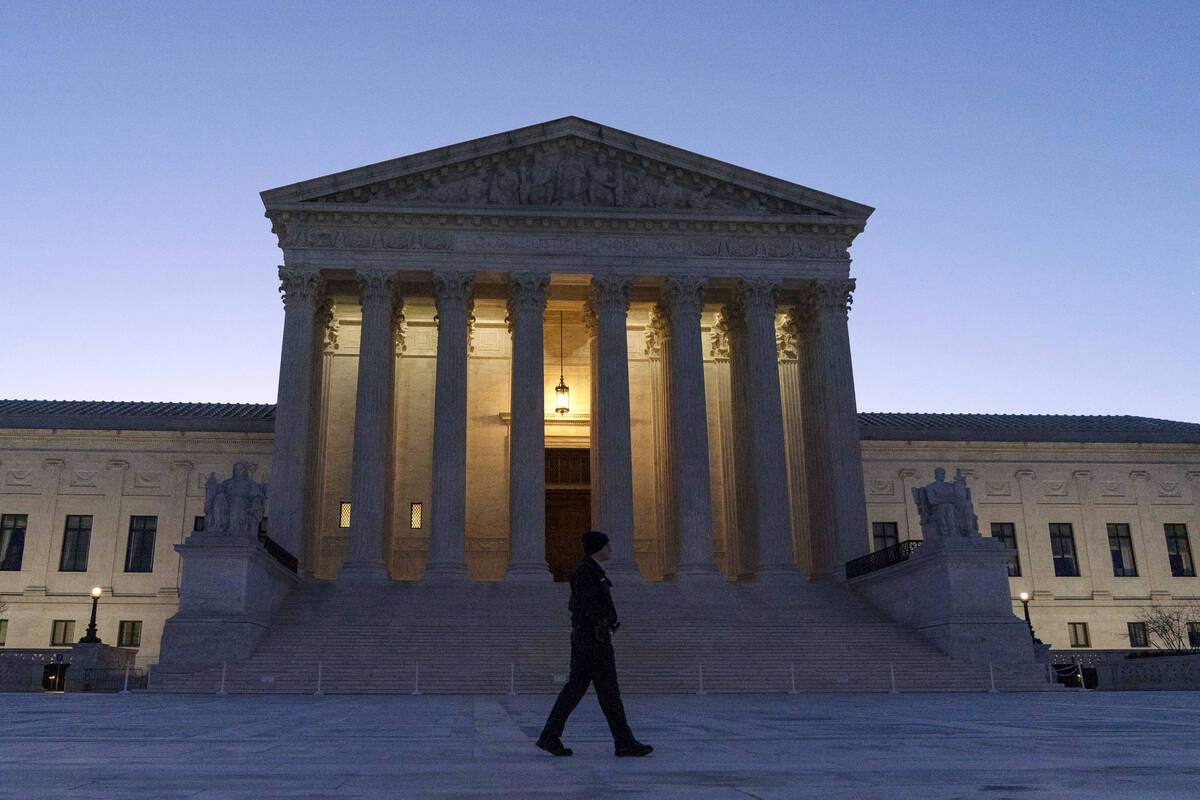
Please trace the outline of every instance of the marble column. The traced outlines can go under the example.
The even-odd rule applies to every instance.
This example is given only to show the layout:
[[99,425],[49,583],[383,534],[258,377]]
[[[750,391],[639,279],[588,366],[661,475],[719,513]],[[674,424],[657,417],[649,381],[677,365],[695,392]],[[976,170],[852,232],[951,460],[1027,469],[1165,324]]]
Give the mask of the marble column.
[[436,365],[433,446],[430,551],[424,574],[425,581],[467,581],[468,577],[464,556],[465,540],[467,362],[469,316],[472,304],[473,273],[447,271],[434,273],[438,331]]
[[650,365],[653,412],[655,478],[657,487],[656,510],[656,522],[660,536],[658,549],[660,570],[664,577],[674,575],[679,562],[676,493],[672,466],[674,462],[670,404],[671,388],[670,349],[670,324],[662,306],[656,305],[651,311],[646,337],[646,353]]
[[843,568],[840,543],[834,515],[835,504],[833,481],[832,453],[825,403],[826,376],[824,367],[823,348],[820,338],[819,307],[815,293],[811,293],[791,310],[789,322],[796,335],[799,360],[797,375],[801,409],[801,426],[803,442],[803,471],[811,559],[810,576],[815,580],[834,580]]
[[[277,401],[270,495],[270,537],[292,554],[300,557],[303,553],[302,543],[313,520],[307,513],[314,417],[312,401],[317,347],[317,309],[324,281],[318,271],[279,267],[279,274],[285,309]],[[311,570],[314,564],[301,562],[301,568]]]
[[392,448],[394,360],[393,351],[393,327],[394,311],[397,304],[395,273],[360,271],[355,275],[359,286],[362,315],[357,381],[351,480],[351,519],[349,552],[339,577],[341,581],[382,583],[389,579],[383,556],[383,545],[390,523],[388,516]]
[[737,478],[735,448],[741,440],[735,435],[731,379],[728,327],[723,310],[717,316],[710,334],[710,353],[714,360],[717,390],[718,423],[721,460],[721,489],[724,550],[723,570],[727,578],[736,579],[739,575],[739,488]]
[[848,326],[848,312],[855,283],[851,278],[846,280],[818,282],[816,287],[819,306],[820,338],[824,368],[824,409],[832,464],[834,525],[839,536],[841,565],[838,572],[844,574],[844,563],[868,553],[871,547],[867,519],[863,470]]
[[801,388],[798,333],[793,316],[789,312],[783,320],[777,337],[778,345],[780,380],[784,417],[785,442],[788,468],[788,477],[793,543],[799,569],[802,575],[812,575],[812,538],[809,534],[806,501],[804,466]]
[[738,293],[745,310],[747,386],[752,462],[750,466],[754,489],[754,515],[759,546],[756,576],[760,578],[783,575],[798,575],[792,547],[786,458],[776,342],[775,317],[779,282],[767,279],[747,279],[739,282]]
[[549,282],[549,274],[519,272],[509,274],[508,320],[512,336],[511,386],[510,393],[511,425],[510,429],[509,506],[510,557],[506,580],[553,580],[545,559],[545,443],[543,318]]
[[668,365],[670,370],[669,412],[671,419],[671,471],[680,547],[677,575],[682,579],[719,577],[713,555],[713,527],[702,338],[700,328],[704,280],[693,277],[671,277],[665,283],[661,307],[669,319],[671,334],[667,344],[669,351]]
[[753,451],[749,386],[751,381],[748,363],[744,305],[736,297],[723,307],[716,327],[724,342],[729,364],[732,473],[726,475],[727,484],[733,488],[734,500],[734,518],[727,535],[732,539],[733,555],[731,561],[734,577],[748,577],[753,575],[757,566],[759,549],[757,527],[753,458]]
[[626,324],[632,278],[623,274],[592,277],[589,305],[596,333],[596,354],[594,372],[596,403],[592,410],[595,421],[593,440],[597,475],[595,482],[598,493],[592,525],[609,536],[612,544],[612,554],[605,571],[617,575],[637,575],[633,546],[633,506],[628,347]]

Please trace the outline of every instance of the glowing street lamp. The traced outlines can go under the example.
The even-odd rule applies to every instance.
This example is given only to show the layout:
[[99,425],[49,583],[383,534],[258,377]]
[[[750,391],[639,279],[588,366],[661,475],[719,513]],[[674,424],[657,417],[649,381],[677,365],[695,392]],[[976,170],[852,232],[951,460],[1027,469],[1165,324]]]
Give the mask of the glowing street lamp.
[[101,587],[97,586],[91,590],[93,602],[90,621],[84,637],[80,639],[80,643],[101,643],[101,639],[97,636],[96,621],[97,605],[102,592]]
[[1031,623],[1029,609],[1030,594],[1027,592],[1020,592],[1019,598],[1023,604],[1024,615],[1032,641],[1037,642]]

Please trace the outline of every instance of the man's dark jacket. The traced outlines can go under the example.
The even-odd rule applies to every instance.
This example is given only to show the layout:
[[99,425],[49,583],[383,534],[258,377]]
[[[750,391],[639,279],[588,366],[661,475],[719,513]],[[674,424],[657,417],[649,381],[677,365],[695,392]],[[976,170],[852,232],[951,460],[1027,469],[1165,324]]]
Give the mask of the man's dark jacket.
[[601,636],[617,628],[619,624],[616,610],[612,600],[610,591],[611,583],[599,563],[589,556],[584,558],[575,568],[571,578],[571,597],[569,603],[573,629],[592,631]]

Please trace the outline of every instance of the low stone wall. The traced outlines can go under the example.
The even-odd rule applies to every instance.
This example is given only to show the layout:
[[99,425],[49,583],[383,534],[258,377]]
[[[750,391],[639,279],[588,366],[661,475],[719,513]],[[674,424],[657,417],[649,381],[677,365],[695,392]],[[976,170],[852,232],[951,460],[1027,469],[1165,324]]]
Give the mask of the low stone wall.
[[62,656],[64,662],[70,662],[70,651],[63,649],[33,648],[27,649],[5,648],[0,650],[0,692],[31,692],[42,691],[42,678],[44,666],[55,661],[55,656]]
[[1136,658],[1101,662],[1096,667],[1099,690],[1123,691],[1134,690],[1200,690],[1200,654]]

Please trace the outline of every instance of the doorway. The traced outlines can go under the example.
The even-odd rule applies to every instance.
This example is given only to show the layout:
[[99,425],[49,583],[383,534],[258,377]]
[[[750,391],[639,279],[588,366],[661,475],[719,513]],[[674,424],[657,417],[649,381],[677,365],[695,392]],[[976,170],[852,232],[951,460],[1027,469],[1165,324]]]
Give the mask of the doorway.
[[547,448],[545,465],[546,485],[545,530],[545,547],[546,561],[555,581],[568,581],[575,566],[582,557],[581,535],[591,528],[590,487],[590,450],[586,448]]

